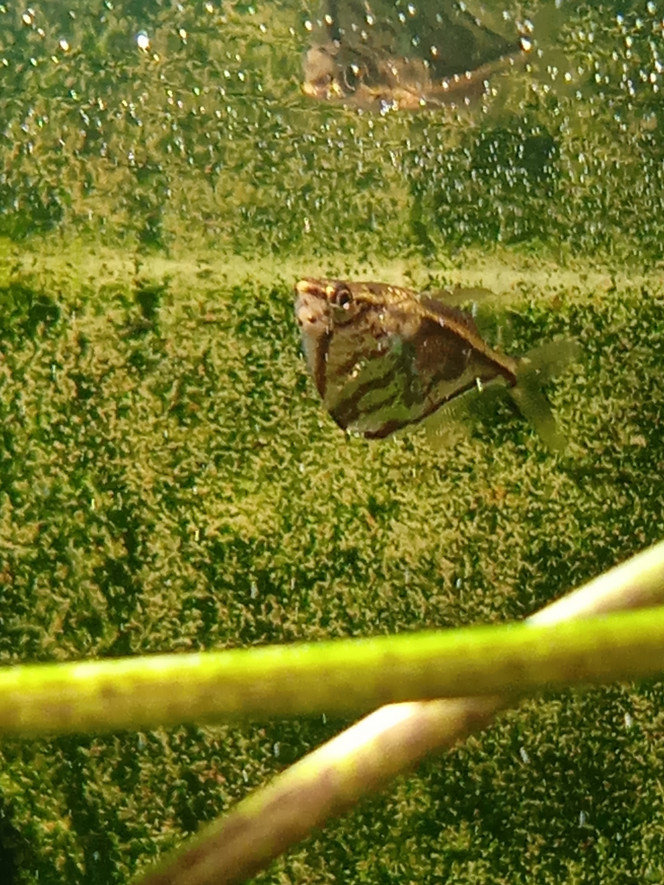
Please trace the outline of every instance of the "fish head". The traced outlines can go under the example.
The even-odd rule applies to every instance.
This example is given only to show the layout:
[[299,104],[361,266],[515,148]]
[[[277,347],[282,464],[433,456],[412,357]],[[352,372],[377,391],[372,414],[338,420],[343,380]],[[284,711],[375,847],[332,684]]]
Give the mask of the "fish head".
[[303,334],[319,335],[331,331],[336,327],[355,321],[359,313],[365,310],[370,304],[367,299],[368,294],[360,284],[350,283],[340,280],[306,278],[299,281],[295,286],[296,298],[295,310],[297,322]]
[[382,51],[364,47],[335,42],[311,46],[305,54],[303,91],[308,97],[329,102],[337,102],[365,110],[416,110],[426,105],[425,95],[430,87],[429,65],[420,59],[387,57]]
[[349,384],[354,384],[366,371],[370,364],[378,365],[383,356],[393,357],[401,351],[404,337],[409,335],[419,322],[416,303],[408,290],[379,283],[307,278],[299,281],[295,287],[296,298],[295,314],[302,336],[303,351],[316,386],[331,411]]
[[325,101],[343,101],[354,95],[366,76],[364,65],[358,64],[358,60],[339,58],[340,45],[335,43],[311,46],[305,54],[303,92],[309,97]]
[[307,278],[298,281],[295,286],[295,316],[301,333],[303,350],[308,366],[320,395],[324,397],[327,387],[327,364],[329,348],[336,329],[353,320],[356,309],[349,286],[340,281]]
[[[319,279],[307,278],[299,281],[295,287],[296,297],[295,312],[297,321],[303,335],[318,337],[335,332],[342,335],[344,340],[352,340],[357,347],[367,335],[373,342],[387,335],[399,333],[407,335],[414,330],[419,322],[421,311],[415,293],[403,288],[382,283],[365,281],[353,282],[335,279]],[[347,339],[345,334],[353,330],[351,339]]]

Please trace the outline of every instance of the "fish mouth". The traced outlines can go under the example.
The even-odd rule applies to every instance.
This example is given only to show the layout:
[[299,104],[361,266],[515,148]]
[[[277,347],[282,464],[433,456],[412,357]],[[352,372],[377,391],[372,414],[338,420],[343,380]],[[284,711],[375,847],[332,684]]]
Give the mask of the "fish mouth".
[[296,294],[295,309],[295,317],[301,332],[303,351],[315,384],[322,398],[326,394],[326,371],[327,355],[332,335],[332,328],[324,281],[304,278],[298,281],[294,288]]
[[312,279],[301,279],[295,285],[294,289],[296,294],[295,309],[295,314],[298,325],[303,329],[320,324],[327,324],[326,315],[327,302],[325,288],[321,281]]
[[306,81],[301,85],[302,92],[306,97],[322,101],[334,102],[337,101],[342,102],[346,97],[340,86],[335,80],[329,79],[325,79],[320,81]]
[[321,280],[310,278],[303,278],[296,283],[294,288],[295,292],[298,296],[304,296],[325,297],[326,282]]

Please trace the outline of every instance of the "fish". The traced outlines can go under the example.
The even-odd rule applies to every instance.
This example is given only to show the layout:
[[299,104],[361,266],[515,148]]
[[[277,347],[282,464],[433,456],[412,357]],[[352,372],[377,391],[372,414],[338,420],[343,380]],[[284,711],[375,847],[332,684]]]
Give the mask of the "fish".
[[376,3],[328,2],[326,14],[320,19],[314,42],[305,53],[302,91],[309,97],[328,102],[336,102],[367,110],[402,110],[413,111],[447,105],[463,105],[485,93],[489,78],[522,62],[533,45],[525,33],[508,38],[494,32],[457,4],[444,0],[428,11],[418,7],[417,14],[399,15],[396,9],[381,10]]
[[305,63],[305,77],[302,89],[305,95],[323,101],[348,105],[363,110],[383,112],[387,110],[414,111],[467,104],[485,94],[488,81],[497,74],[508,70],[522,60],[521,50],[471,69],[436,78],[425,60],[409,58],[382,57],[361,47],[350,48],[339,44],[330,43],[311,47],[307,52]]
[[539,387],[579,353],[575,342],[549,342],[527,356],[518,358],[496,351],[483,339],[472,315],[447,302],[463,298],[464,290],[417,294],[414,290],[379,282],[305,278],[295,283],[295,317],[301,333],[304,356],[314,383],[323,403],[339,427],[371,439],[381,439],[425,420],[469,394],[479,394],[493,384],[505,387],[522,413],[532,423],[550,450],[563,451],[567,440],[558,429],[549,404]]

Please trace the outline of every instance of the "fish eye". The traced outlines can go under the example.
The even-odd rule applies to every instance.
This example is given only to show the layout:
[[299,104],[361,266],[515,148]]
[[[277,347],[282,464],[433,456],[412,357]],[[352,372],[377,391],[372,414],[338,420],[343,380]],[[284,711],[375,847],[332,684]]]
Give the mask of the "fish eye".
[[352,92],[356,90],[360,82],[361,69],[357,64],[353,63],[347,66],[343,71],[343,78],[345,86]]
[[348,309],[352,301],[352,296],[350,290],[345,286],[337,286],[331,295],[331,303],[335,306],[345,309]]

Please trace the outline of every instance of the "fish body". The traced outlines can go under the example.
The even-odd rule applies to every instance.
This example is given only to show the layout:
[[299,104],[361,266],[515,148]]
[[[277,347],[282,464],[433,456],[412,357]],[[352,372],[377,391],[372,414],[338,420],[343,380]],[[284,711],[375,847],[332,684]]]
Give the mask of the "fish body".
[[328,43],[310,47],[305,56],[303,92],[309,97],[328,102],[350,105],[363,110],[394,110],[415,111],[446,106],[462,105],[479,98],[486,92],[488,80],[499,73],[508,70],[525,57],[520,49],[493,61],[446,75],[437,77],[430,64],[422,59],[384,55],[370,52],[363,46],[349,47],[342,44]]
[[441,0],[429,9],[418,7],[416,15],[400,16],[394,6],[349,2],[330,2],[305,56],[303,90],[306,95],[320,100],[342,103],[369,110],[399,109],[412,111],[430,107],[463,104],[485,93],[488,78],[524,59],[530,45],[528,40],[519,35],[508,38],[492,31],[459,5],[449,0]]
[[537,388],[537,367],[528,359],[519,360],[493,349],[484,341],[472,317],[439,299],[404,288],[376,282],[351,282],[327,279],[301,279],[296,285],[295,315],[302,335],[304,353],[315,384],[326,408],[339,426],[371,438],[383,438],[400,429],[418,423],[468,392],[498,381],[510,389],[518,405],[554,450],[564,447],[547,402]]

